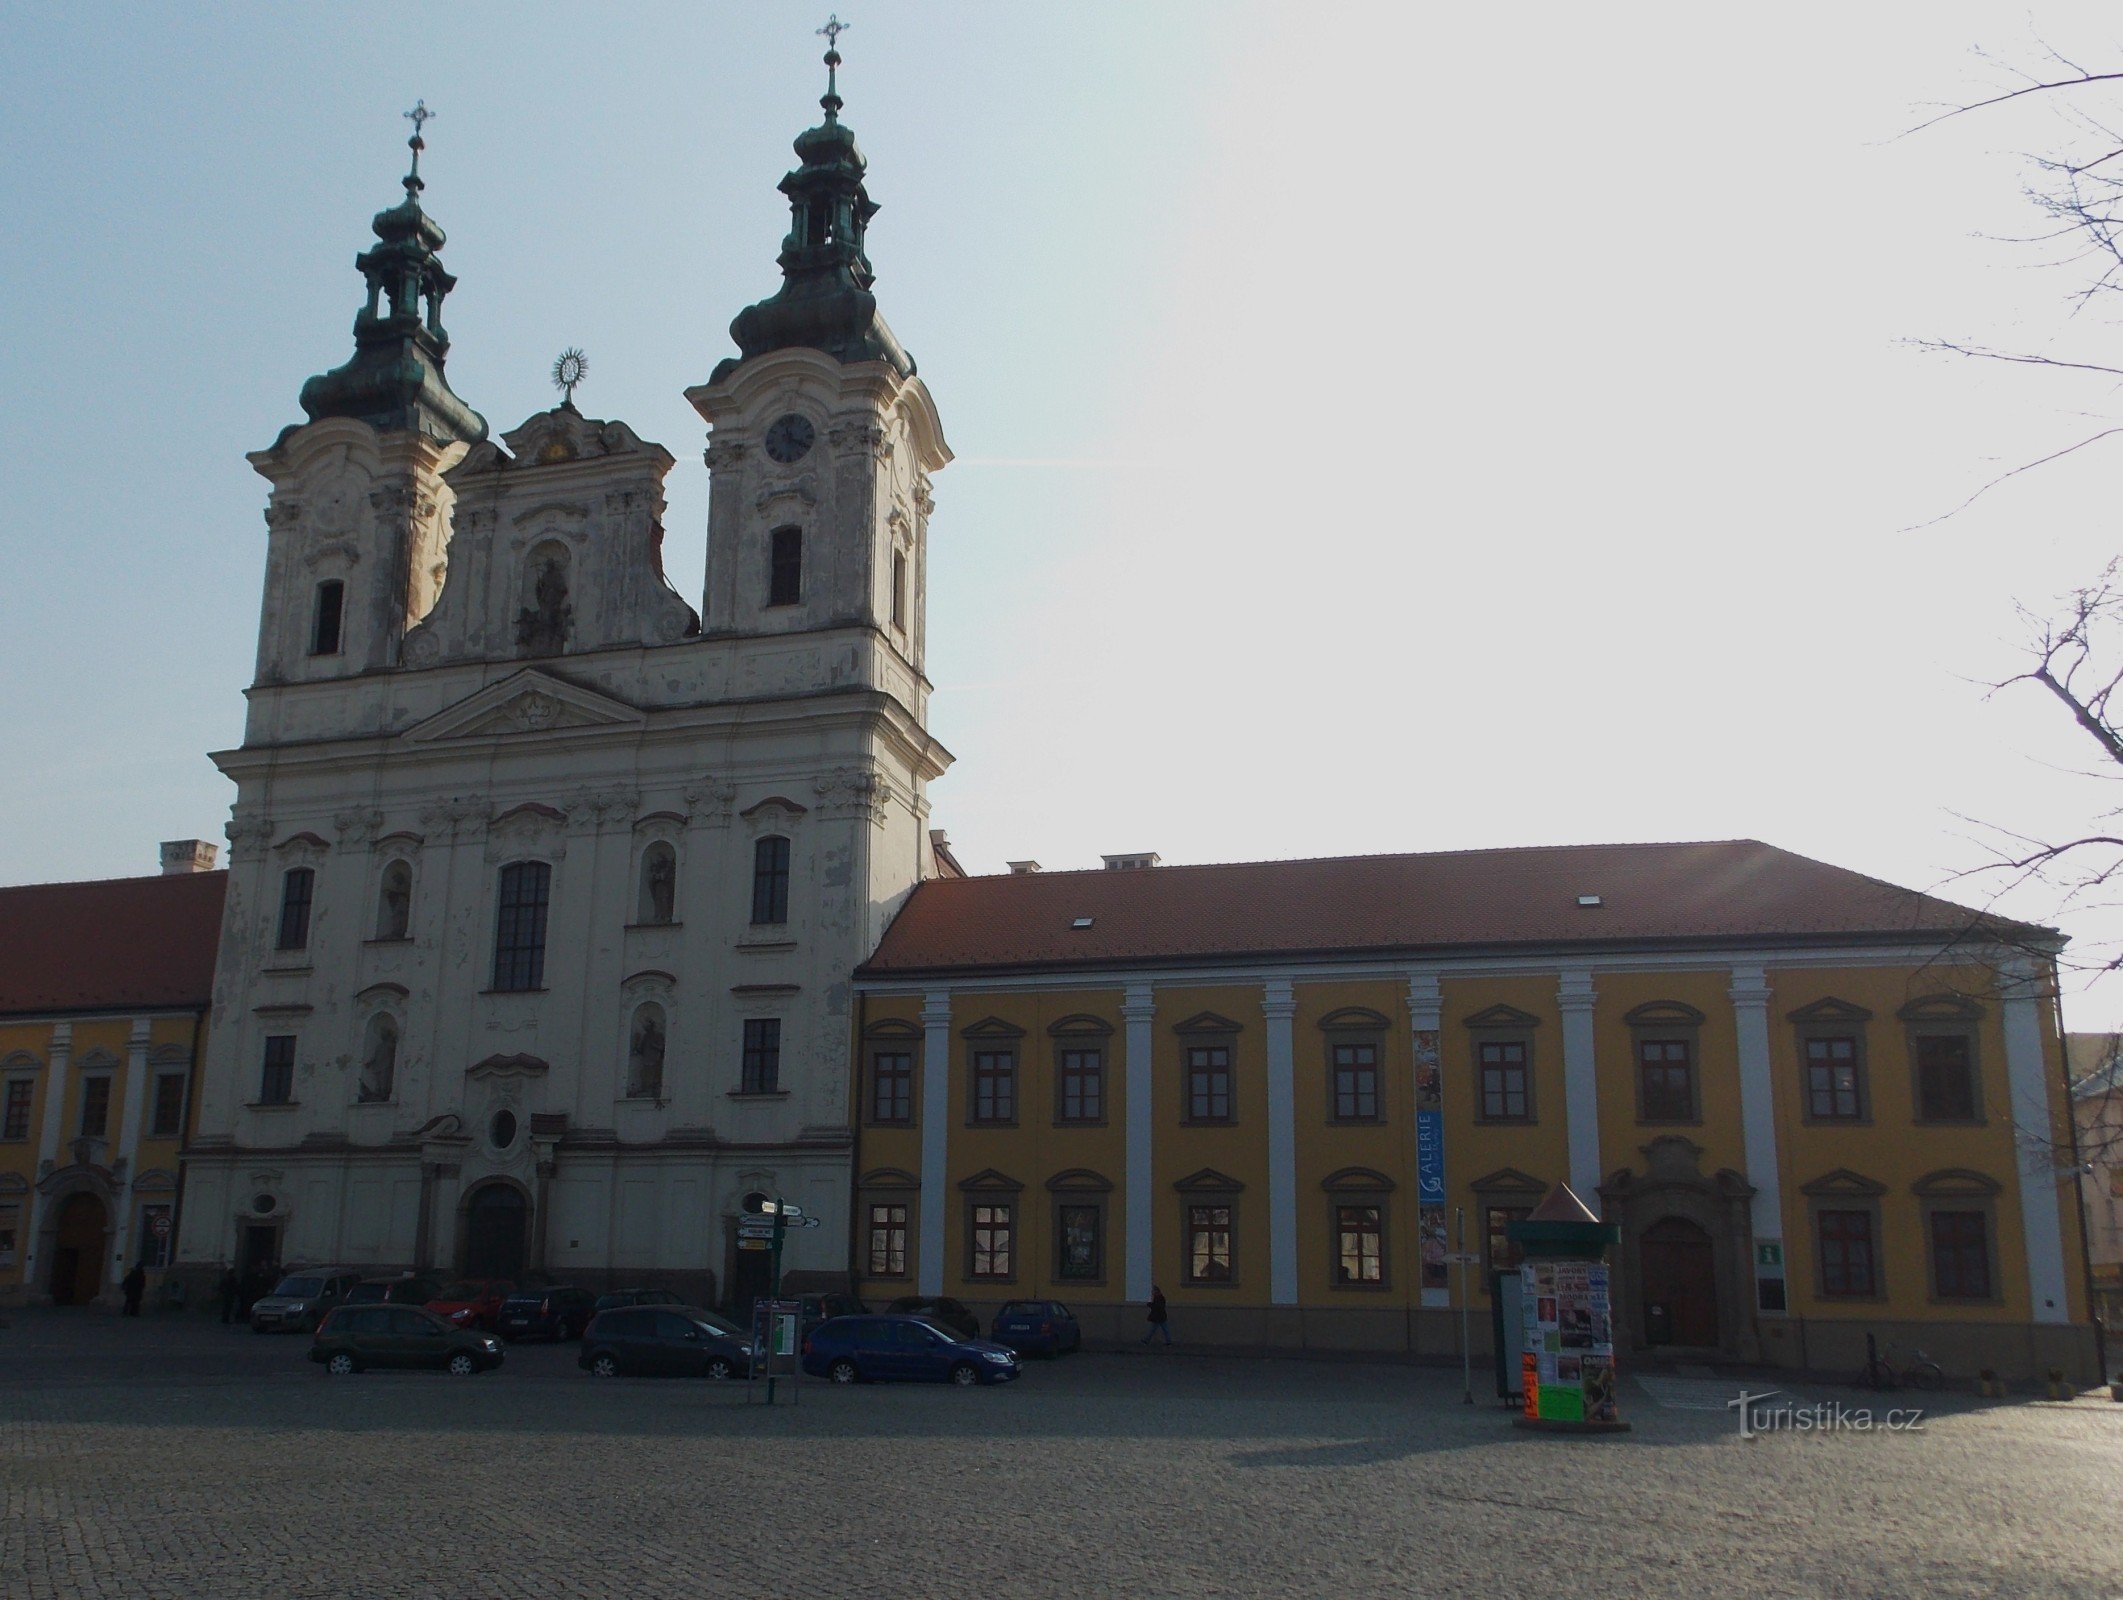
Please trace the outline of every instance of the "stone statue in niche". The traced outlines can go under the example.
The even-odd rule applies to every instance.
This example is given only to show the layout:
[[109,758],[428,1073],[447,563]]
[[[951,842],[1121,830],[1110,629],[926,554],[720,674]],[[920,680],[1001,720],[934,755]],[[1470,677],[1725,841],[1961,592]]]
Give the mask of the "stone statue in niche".
[[572,607],[569,603],[566,565],[562,558],[550,555],[540,565],[534,587],[535,604],[521,609],[517,621],[517,641],[520,649],[531,655],[556,655],[564,650],[572,618]]
[[368,1053],[364,1061],[357,1091],[357,1099],[364,1104],[388,1101],[392,1093],[398,1037],[396,1025],[389,1017],[380,1017],[371,1028]]
[[407,939],[409,931],[411,877],[409,869],[402,863],[393,863],[386,871],[383,879],[377,936],[379,941],[394,941]]
[[653,1009],[645,1009],[637,1022],[632,1041],[630,1071],[630,1091],[635,1096],[661,1098],[665,1046],[664,1029],[658,1013]]
[[673,855],[666,850],[658,849],[649,853],[646,870],[647,922],[654,924],[668,924],[674,920],[675,861]]

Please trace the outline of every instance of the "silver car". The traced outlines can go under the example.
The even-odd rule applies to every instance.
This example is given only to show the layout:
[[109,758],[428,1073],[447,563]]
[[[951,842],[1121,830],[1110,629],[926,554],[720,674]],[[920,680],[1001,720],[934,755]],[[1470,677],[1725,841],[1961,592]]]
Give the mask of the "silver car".
[[361,1279],[361,1274],[343,1269],[297,1269],[287,1274],[270,1294],[256,1301],[251,1310],[251,1326],[254,1333],[311,1331],[319,1326],[326,1314],[344,1302]]

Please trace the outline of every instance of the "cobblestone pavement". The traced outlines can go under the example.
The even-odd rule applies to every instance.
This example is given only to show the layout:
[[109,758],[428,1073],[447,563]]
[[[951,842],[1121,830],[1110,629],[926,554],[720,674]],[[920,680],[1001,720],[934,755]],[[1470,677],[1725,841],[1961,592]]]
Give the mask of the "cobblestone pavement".
[[[1917,1433],[1783,1433],[1744,1442],[1721,1400],[1735,1387],[1703,1375],[1623,1383],[1633,1434],[1604,1441],[1527,1436],[1490,1404],[1462,1405],[1457,1373],[1383,1365],[1234,1360],[1160,1351],[1034,1362],[1016,1387],[804,1387],[795,1406],[748,1405],[743,1385],[586,1378],[569,1347],[513,1349],[503,1371],[474,1378],[413,1374],[328,1378],[304,1359],[307,1344],[198,1322],[28,1311],[0,1336],[0,1596],[16,1597],[327,1597],[793,1596],[1528,1595],[2110,1596],[2123,1589],[2123,1406],[2088,1398],[2064,1405],[1947,1400]],[[1874,1397],[1825,1389],[1802,1397],[1862,1406]]]

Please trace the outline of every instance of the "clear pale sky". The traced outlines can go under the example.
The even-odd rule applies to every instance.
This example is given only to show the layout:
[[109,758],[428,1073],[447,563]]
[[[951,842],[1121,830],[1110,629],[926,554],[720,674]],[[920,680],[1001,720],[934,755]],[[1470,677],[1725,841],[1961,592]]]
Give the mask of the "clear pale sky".
[[[2117,553],[2110,483],[2123,442],[2082,453],[1935,521],[1997,472],[2094,432],[2115,411],[2109,383],[1925,355],[1909,339],[1965,337],[2112,361],[2113,325],[2068,313],[2077,275],[1997,236],[2032,232],[2021,153],[2059,148],[2063,126],[2033,103],[1897,139],[1934,102],[1979,98],[2049,42],[2115,67],[2114,9],[2090,4],[1534,7],[1095,3],[1043,7],[847,0],[845,115],[870,158],[879,296],[934,392],[959,461],[938,478],[929,612],[935,729],[959,763],[932,791],[937,820],[975,871],[1032,856],[1057,869],[1146,848],[1177,862],[1566,842],[1751,836],[1914,886],[1980,901],[1986,825],[2062,833],[2114,802],[2072,730],[2036,690],[1984,691],[2014,667],[2015,600],[2041,607]],[[242,458],[297,420],[301,381],[347,358],[369,216],[395,200],[414,97],[431,105],[426,203],[449,232],[451,383],[499,431],[553,402],[546,371],[564,345],[589,352],[581,404],[671,448],[669,569],[699,598],[707,491],[701,426],[681,395],[729,351],[729,318],[773,287],[791,138],[817,118],[821,7],[771,4],[9,7],[0,319],[5,806],[0,882],[151,873],[159,839],[220,836],[231,792],[205,754],[237,742],[256,635],[265,487]],[[2039,888],[2005,904],[2099,946],[2123,935],[2116,912],[2064,909]],[[2074,1028],[2123,1021],[2123,991],[2069,1001]]]

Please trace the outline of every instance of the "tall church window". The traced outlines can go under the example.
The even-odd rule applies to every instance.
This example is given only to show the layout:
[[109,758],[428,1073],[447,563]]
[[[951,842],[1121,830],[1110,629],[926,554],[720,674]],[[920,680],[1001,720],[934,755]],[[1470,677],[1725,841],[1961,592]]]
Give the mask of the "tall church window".
[[784,836],[767,836],[756,841],[751,921],[755,925],[787,923],[790,867],[790,841]]
[[311,656],[328,656],[340,653],[341,647],[344,595],[344,582],[334,579],[321,582],[316,587],[313,610],[310,652]]
[[800,604],[802,596],[802,531],[794,527],[783,527],[773,531],[771,538],[768,607],[794,606]]
[[97,1075],[84,1078],[79,1127],[81,1137],[104,1137],[107,1132],[112,1079],[107,1075]]
[[655,925],[671,924],[675,919],[675,886],[676,864],[675,851],[670,844],[658,841],[643,851],[637,919],[640,924]]
[[276,948],[282,951],[299,951],[307,948],[314,890],[315,871],[307,867],[297,867],[285,872],[277,931]]
[[283,1105],[292,1103],[292,1094],[296,1037],[291,1035],[274,1035],[265,1038],[262,1058],[259,1105]]
[[747,1094],[769,1094],[779,1090],[778,1076],[781,1041],[781,1022],[775,1018],[755,1018],[744,1021],[740,1092]]
[[389,1014],[377,1014],[368,1024],[356,1096],[360,1103],[380,1103],[390,1101],[394,1091],[396,1059],[399,1045],[398,1023]]
[[660,1099],[663,1093],[664,1069],[667,1041],[665,1014],[661,1006],[650,1002],[637,1008],[630,1034],[627,1091],[629,1097]]
[[377,920],[375,938],[380,941],[397,941],[406,939],[409,935],[412,872],[409,864],[401,860],[395,860],[386,865],[380,881]]
[[891,625],[902,632],[906,630],[908,565],[905,550],[895,549],[892,560],[891,581]]
[[547,862],[529,861],[508,864],[501,869],[492,988],[498,991],[528,991],[542,988],[551,869]]

